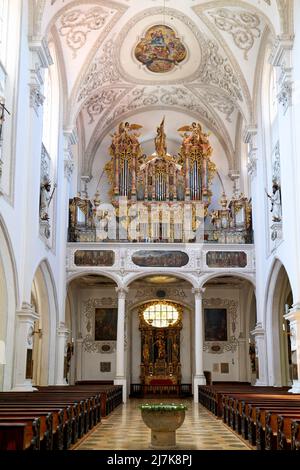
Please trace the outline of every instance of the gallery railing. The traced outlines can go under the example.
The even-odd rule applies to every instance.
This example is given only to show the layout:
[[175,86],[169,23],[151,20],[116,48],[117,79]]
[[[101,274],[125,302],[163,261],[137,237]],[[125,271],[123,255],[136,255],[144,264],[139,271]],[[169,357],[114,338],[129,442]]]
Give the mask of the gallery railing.
[[77,225],[76,227],[70,227],[68,234],[68,242],[91,243],[95,242],[110,243],[182,243],[208,243],[231,244],[253,244],[253,234],[252,230],[240,230],[242,231],[228,229],[218,230],[206,230],[201,234],[195,234],[195,232],[188,231],[180,238],[175,238],[173,235],[164,237],[161,233],[159,235],[152,237],[147,237],[139,236],[131,238],[116,230],[116,233],[110,234],[108,232],[99,234],[96,228]]

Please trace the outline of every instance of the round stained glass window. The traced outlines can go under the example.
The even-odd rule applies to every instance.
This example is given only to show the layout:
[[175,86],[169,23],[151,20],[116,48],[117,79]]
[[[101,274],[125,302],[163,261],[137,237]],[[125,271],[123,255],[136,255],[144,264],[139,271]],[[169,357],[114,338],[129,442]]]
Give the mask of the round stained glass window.
[[165,327],[172,326],[178,321],[179,317],[179,313],[175,306],[165,303],[156,303],[149,306],[144,310],[143,315],[145,322],[154,327],[158,327],[162,328]]

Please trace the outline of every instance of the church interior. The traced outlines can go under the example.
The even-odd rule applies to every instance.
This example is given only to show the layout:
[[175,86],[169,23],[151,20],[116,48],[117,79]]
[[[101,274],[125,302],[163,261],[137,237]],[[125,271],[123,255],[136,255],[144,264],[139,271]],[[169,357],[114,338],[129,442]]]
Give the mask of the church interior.
[[300,192],[300,135],[297,131],[300,114],[300,1],[285,0],[0,0],[0,450],[137,450],[141,449],[244,450],[300,450]]

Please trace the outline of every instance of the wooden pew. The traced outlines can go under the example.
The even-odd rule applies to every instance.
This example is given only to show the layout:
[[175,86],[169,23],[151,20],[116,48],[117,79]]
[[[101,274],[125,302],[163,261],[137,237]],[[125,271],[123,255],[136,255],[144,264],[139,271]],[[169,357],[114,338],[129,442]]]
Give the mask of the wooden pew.
[[16,411],[7,410],[5,411],[0,411],[0,422],[18,419],[22,420],[26,418],[40,418],[40,434],[39,438],[42,450],[53,450],[53,417],[52,413],[46,412],[39,412],[27,410],[21,411],[20,410]]
[[13,416],[21,416],[25,413],[31,413],[36,416],[45,416],[52,415],[46,422],[47,432],[49,429],[49,437],[46,433],[45,442],[42,442],[43,449],[48,450],[56,449],[59,450],[63,450],[64,446],[64,437],[63,433],[64,423],[66,421],[66,417],[64,414],[64,410],[56,407],[58,406],[51,406],[48,404],[44,406],[40,407],[36,405],[32,405],[8,404],[6,405],[0,404],[0,417],[8,413]]
[[[257,445],[257,448],[262,450],[266,447],[282,449],[299,447],[299,436],[300,408],[299,397],[287,393],[287,387],[276,388],[268,387],[251,387],[244,384],[215,384],[211,387],[205,386],[199,386],[199,401],[218,416],[223,418],[224,423],[232,427],[237,433],[241,433],[244,438],[249,440],[252,445]],[[273,414],[272,422],[267,422]]]
[[40,450],[40,419],[35,417],[25,416],[23,417],[9,417],[0,419],[0,450],[24,450],[29,449],[36,450]]

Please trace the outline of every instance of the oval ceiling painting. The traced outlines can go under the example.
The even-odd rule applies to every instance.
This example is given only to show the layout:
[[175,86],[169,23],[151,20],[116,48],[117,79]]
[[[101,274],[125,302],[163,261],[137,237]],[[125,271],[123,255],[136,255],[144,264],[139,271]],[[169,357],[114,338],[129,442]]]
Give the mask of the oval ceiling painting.
[[145,37],[142,38],[135,48],[135,55],[136,59],[145,65],[150,72],[163,73],[173,70],[175,66],[186,58],[187,52],[186,48],[179,38],[176,35],[173,29],[164,25],[156,25],[147,30]]

